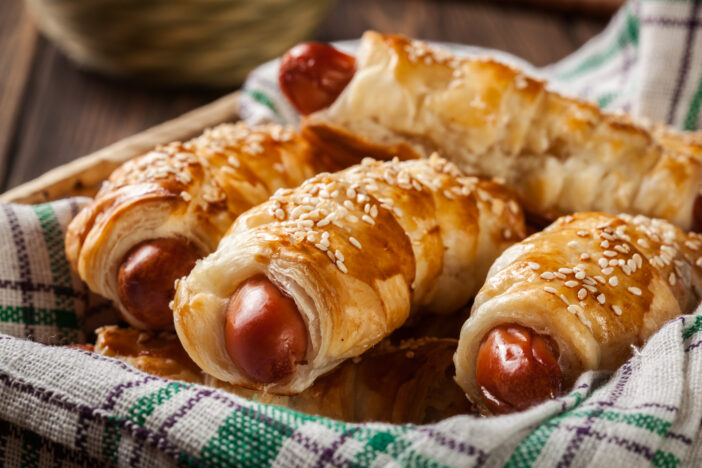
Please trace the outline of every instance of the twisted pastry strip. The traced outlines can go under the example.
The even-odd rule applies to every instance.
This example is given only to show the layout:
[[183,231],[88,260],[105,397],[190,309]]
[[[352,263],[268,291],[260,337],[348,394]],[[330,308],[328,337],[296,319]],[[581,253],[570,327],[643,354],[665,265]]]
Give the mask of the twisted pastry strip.
[[412,307],[440,313],[452,312],[468,301],[479,287],[490,263],[510,244],[524,237],[523,213],[511,195],[498,183],[462,175],[453,165],[435,156],[426,160],[381,162],[365,159],[362,165],[333,174],[320,174],[295,189],[283,190],[238,218],[215,252],[197,264],[188,277],[177,283],[174,305],[175,328],[188,354],[204,370],[219,380],[278,393],[296,393],[310,386],[315,379],[348,358],[360,355],[406,321]]

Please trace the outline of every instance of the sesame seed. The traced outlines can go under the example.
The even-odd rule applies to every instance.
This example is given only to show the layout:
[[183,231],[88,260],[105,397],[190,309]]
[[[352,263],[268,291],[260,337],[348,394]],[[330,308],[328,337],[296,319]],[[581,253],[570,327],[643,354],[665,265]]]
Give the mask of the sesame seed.
[[283,220],[285,217],[285,213],[281,208],[277,208],[275,212],[275,217],[280,220]]
[[702,257],[699,257],[696,261],[695,263],[698,267],[702,267]]
[[586,260],[590,259],[590,254],[586,253],[582,253],[580,256],[580,260]]
[[598,265],[602,268],[606,268],[608,264],[608,263],[607,259],[603,258],[600,258],[598,261]]
[[612,274],[613,270],[613,268],[612,267],[608,267],[603,269],[602,268],[602,273],[606,275],[608,275]]
[[544,290],[545,291],[552,294],[557,294],[557,290],[555,288],[548,286],[547,286],[543,288]]
[[637,238],[637,244],[644,248],[649,248],[650,246],[648,242],[643,238],[639,238],[638,240]]
[[538,270],[541,268],[540,264],[539,264],[535,262],[528,262],[528,267],[533,270]]
[[582,309],[580,306],[576,305],[569,305],[567,308],[568,311],[574,314],[582,313]]
[[621,253],[626,254],[630,251],[626,245],[617,245],[613,247],[613,248]]
[[553,273],[549,272],[545,272],[540,275],[540,278],[547,280],[551,280],[555,277]]
[[618,259],[611,259],[608,264],[613,267],[619,265],[620,263]]
[[596,300],[601,304],[605,304],[606,300],[605,295],[601,293],[597,296]]
[[588,237],[589,235],[590,234],[586,231],[582,230],[581,231],[577,231],[577,233],[576,234],[581,237]]
[[600,245],[603,248],[609,248],[609,241],[607,240],[603,240]]
[[575,273],[575,278],[579,280],[583,280],[586,276],[586,274],[584,271],[580,270]]
[[576,241],[574,240],[567,243],[567,246],[571,248],[577,248],[579,245],[580,244]]
[[582,288],[578,291],[577,296],[579,300],[584,300],[587,296],[587,290],[584,288]]
[[349,200],[344,200],[343,204],[347,209],[352,210],[354,209],[354,207],[353,203]]
[[671,286],[674,286],[676,283],[676,277],[675,273],[671,272],[668,278],[668,281]]
[[371,217],[366,214],[364,214],[361,219],[365,222],[371,225],[374,225],[375,223],[375,222]]
[[326,250],[326,253],[330,260],[334,263],[336,263],[337,260],[332,252],[328,250]]
[[610,250],[605,250],[603,253],[604,256],[609,257],[613,257],[617,256],[617,252]]
[[192,196],[187,192],[186,191],[182,191],[180,194],[181,197],[184,201],[189,202],[191,199],[192,201]]
[[616,287],[618,284],[618,278],[615,276],[611,276],[608,281],[608,282],[612,287]]
[[641,296],[642,294],[642,292],[640,288],[631,286],[633,287],[628,287],[628,291],[632,294],[637,296]]
[[579,282],[572,280],[571,280],[564,283],[566,287],[571,288],[573,288],[579,285]]
[[593,292],[593,294],[597,292],[597,288],[595,286],[587,284],[583,285],[583,287],[592,294]]
[[319,228],[326,226],[331,222],[328,217],[323,219],[317,222],[317,227],[321,227]]
[[348,270],[345,265],[343,261],[340,260],[336,262],[336,264],[337,268],[344,273],[348,273]]
[[595,286],[596,284],[595,280],[594,279],[589,277],[585,277],[583,280],[583,282],[587,285]]
[[620,307],[616,305],[612,305],[612,309],[615,313],[616,315],[620,316],[622,315],[622,311]]
[[569,302],[566,297],[562,294],[559,295],[560,298],[565,304],[567,307],[569,304]]
[[370,214],[373,218],[377,217],[378,213],[378,209],[376,205],[373,205],[370,210]]
[[334,253],[335,256],[338,260],[343,262],[344,261],[344,257],[341,251],[337,249],[336,249]]
[[628,276],[631,274],[631,269],[626,265],[620,265],[623,272]]
[[[353,199],[356,197],[356,193],[354,189],[352,188],[347,188],[346,193],[347,198],[352,199]],[[348,201],[350,200],[345,200]]]
[[559,272],[553,272],[554,276],[560,279],[564,280],[566,277],[563,273]]
[[563,274],[569,274],[573,273],[573,270],[569,268],[559,268],[559,270],[558,271]]
[[316,243],[315,246],[316,247],[320,250],[324,252],[326,252],[328,247],[320,243]]

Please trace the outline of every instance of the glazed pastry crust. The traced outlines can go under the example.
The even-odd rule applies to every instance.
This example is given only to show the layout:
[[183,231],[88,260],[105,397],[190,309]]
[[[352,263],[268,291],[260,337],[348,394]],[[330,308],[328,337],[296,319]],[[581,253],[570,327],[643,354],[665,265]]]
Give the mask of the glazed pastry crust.
[[669,223],[640,216],[621,215],[617,217],[600,213],[581,213],[561,218],[545,230],[507,249],[492,265],[485,284],[476,297],[470,318],[463,325],[455,360],[458,382],[472,400],[482,406],[481,395],[475,381],[475,364],[480,344],[489,331],[500,325],[517,324],[532,328],[536,333],[548,335],[558,344],[559,360],[566,386],[572,384],[582,372],[589,370],[614,370],[630,357],[633,346],[639,347],[667,321],[681,314],[691,313],[702,298],[702,236],[686,233]]
[[203,255],[213,251],[221,238],[237,216],[252,206],[265,201],[277,188],[295,186],[325,167],[325,162],[305,141],[287,128],[276,126],[249,127],[240,123],[221,125],[186,143],[175,142],[159,148],[126,163],[115,171],[97,194],[92,204],[80,212],[69,226],[66,237],[67,257],[75,269],[92,290],[114,301],[127,321],[139,328],[149,327],[130,314],[120,302],[117,290],[117,272],[126,253],[142,241],[159,238],[180,237],[186,240]]
[[578,211],[639,214],[666,219],[687,230],[702,227],[702,203],[696,202],[702,183],[699,136],[675,133],[663,128],[633,122],[627,117],[601,111],[593,104],[562,96],[547,89],[546,83],[529,77],[518,70],[488,58],[458,58],[443,50],[430,48],[424,43],[397,36],[366,32],[363,37],[357,59],[357,73],[331,107],[304,118],[303,133],[347,165],[364,146],[408,158],[425,157],[436,151],[467,172],[504,178],[507,185],[517,191],[527,211],[547,219]]
[[[188,277],[178,282],[173,306],[176,331],[189,354],[203,370],[220,380],[282,394],[299,392],[310,386],[315,379],[348,358],[359,356],[405,322],[412,307],[439,313],[453,312],[473,297],[491,261],[509,245],[525,236],[523,214],[509,192],[496,182],[463,176],[454,166],[435,156],[426,160],[382,163],[368,159],[363,164],[334,174],[320,174],[293,190],[282,190],[266,202],[241,215],[214,253],[197,264]],[[229,298],[245,280],[263,273],[283,292],[293,298],[308,330],[308,349],[305,364],[299,364],[290,380],[264,386],[248,380],[237,368],[226,351],[224,336],[225,310]]]
[[164,378],[217,387],[240,396],[263,403],[272,404],[307,413],[349,422],[379,421],[398,424],[403,423],[426,424],[459,414],[469,413],[473,410],[461,390],[452,379],[453,371],[452,357],[456,348],[456,339],[429,339],[411,340],[394,345],[385,341],[358,358],[347,361],[333,371],[319,378],[312,387],[297,395],[283,396],[259,392],[231,385],[213,378],[202,372],[188,356],[173,332],[155,332],[106,326],[96,330],[97,337],[95,352],[124,361],[144,372]]

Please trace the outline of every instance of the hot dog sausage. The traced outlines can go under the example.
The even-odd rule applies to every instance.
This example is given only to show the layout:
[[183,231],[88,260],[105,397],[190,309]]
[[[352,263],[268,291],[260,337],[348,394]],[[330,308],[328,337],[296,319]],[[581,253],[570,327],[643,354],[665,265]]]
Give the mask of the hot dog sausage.
[[558,363],[558,349],[556,343],[549,337],[535,333],[532,329],[513,324],[496,327],[489,332],[480,347],[476,364],[476,379],[485,403],[489,410],[496,414],[501,414],[524,410],[559,394],[562,386],[562,373]]
[[305,115],[327,107],[332,104],[346,86],[355,73],[355,58],[340,51],[329,45],[315,42],[299,44],[291,49],[283,56],[279,70],[279,84],[282,91],[289,101],[301,114]]
[[151,328],[167,328],[172,326],[173,321],[169,303],[173,299],[175,280],[190,273],[200,255],[198,249],[186,240],[178,238],[161,238],[143,242],[134,247],[126,254],[118,272],[118,293],[121,302],[128,312]]
[[296,365],[304,359],[307,351],[307,333],[305,324],[294,301],[285,295],[265,276],[260,275],[250,279],[240,286],[230,298],[226,309],[225,330],[225,343],[228,354],[234,363],[246,376],[259,383],[270,383],[280,381],[294,372]]

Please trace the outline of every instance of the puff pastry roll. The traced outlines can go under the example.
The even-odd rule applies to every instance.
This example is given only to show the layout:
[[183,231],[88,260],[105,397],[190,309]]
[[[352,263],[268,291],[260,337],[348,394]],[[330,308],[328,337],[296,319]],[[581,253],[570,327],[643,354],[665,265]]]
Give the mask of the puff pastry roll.
[[188,356],[174,333],[145,331],[107,326],[96,330],[97,339],[94,352],[119,359],[147,373],[161,377],[217,387],[240,396],[263,403],[272,404],[307,413],[349,422],[382,421],[380,422],[426,424],[459,414],[471,413],[473,409],[460,388],[452,379],[453,371],[452,358],[456,348],[456,340],[444,339],[411,340],[395,345],[383,342],[358,358],[346,361],[335,370],[321,377],[307,390],[297,395],[283,396],[258,392],[224,383],[203,373]]
[[[562,96],[547,89],[546,83],[529,77],[519,70],[487,58],[458,58],[443,50],[430,48],[424,43],[397,36],[366,32],[361,41],[355,68],[348,68],[350,82],[340,81],[340,94],[328,97],[329,106],[306,116],[302,132],[344,164],[353,163],[364,150],[377,156],[397,154],[404,158],[425,157],[436,150],[466,172],[504,178],[507,185],[517,191],[527,212],[550,221],[561,215],[582,211],[641,214],[668,220],[687,230],[702,228],[702,164],[699,147],[693,148],[690,140],[698,137],[662,131],[632,121],[624,116],[601,111],[596,105]],[[310,81],[294,80],[296,55],[292,53],[281,71],[281,85],[294,102],[302,100]],[[319,74],[329,74],[320,59]]]
[[233,221],[245,210],[266,200],[278,188],[296,186],[325,166],[323,159],[300,137],[287,128],[276,126],[249,127],[240,123],[221,125],[186,143],[175,142],[159,148],[126,163],[115,171],[96,196],[92,204],[82,210],[69,226],[66,238],[66,254],[75,269],[92,290],[114,301],[125,319],[137,328],[172,328],[172,314],[168,306],[173,294],[174,280],[188,273],[197,259],[213,251]]
[[462,328],[455,360],[458,382],[470,398],[483,409],[498,413],[521,410],[555,395],[573,383],[582,372],[589,370],[615,370],[632,354],[632,346],[639,347],[667,321],[679,315],[693,312],[702,297],[702,236],[684,232],[666,221],[638,216],[583,213],[561,218],[548,228],[507,249],[491,267],[485,284],[476,297],[470,317]]
[[346,359],[360,355],[405,322],[412,307],[439,313],[450,313],[468,301],[478,289],[490,264],[507,246],[525,236],[522,210],[507,190],[496,182],[463,176],[453,165],[435,156],[427,160],[379,162],[367,158],[362,165],[333,174],[320,174],[295,189],[281,190],[269,200],[239,217],[214,253],[199,262],[187,277],[177,283],[173,309],[176,330],[187,352],[200,367],[215,378],[235,384],[282,394],[299,392],[310,386],[314,380]]

